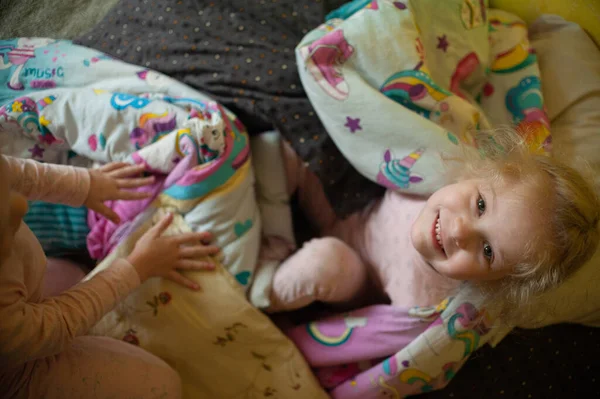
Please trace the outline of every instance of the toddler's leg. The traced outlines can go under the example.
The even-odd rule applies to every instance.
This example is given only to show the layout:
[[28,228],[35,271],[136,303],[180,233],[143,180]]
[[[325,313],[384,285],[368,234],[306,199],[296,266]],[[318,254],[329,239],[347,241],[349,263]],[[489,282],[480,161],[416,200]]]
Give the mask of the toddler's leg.
[[348,303],[357,297],[361,292],[367,281],[367,274],[365,265],[355,251],[339,239],[328,237],[308,241],[303,247],[281,264],[274,277],[271,298],[271,305],[266,311],[273,312],[297,309],[306,306],[315,301],[320,301],[335,304]]
[[57,258],[48,258],[46,271],[44,276],[42,296],[45,297],[49,297],[57,295],[78,283],[84,278],[86,274],[80,266],[70,260]]
[[282,140],[282,152],[284,160],[288,187],[288,193],[290,196],[297,191],[299,203],[303,211],[314,226],[321,232],[331,227],[336,220],[336,216],[334,211],[326,196],[322,183],[315,174],[311,172],[288,143]]
[[[106,337],[86,337],[77,337],[65,351],[55,356],[31,362],[24,366],[20,373],[14,374],[12,387],[3,386],[1,390],[11,397],[11,390],[15,397],[35,399],[40,398],[51,399],[80,398],[113,398],[117,399],[134,398],[147,399],[154,398],[181,398],[181,381],[178,373],[162,360],[138,347],[131,344]],[[15,393],[15,384],[20,386]],[[2,379],[2,385],[7,381]]]

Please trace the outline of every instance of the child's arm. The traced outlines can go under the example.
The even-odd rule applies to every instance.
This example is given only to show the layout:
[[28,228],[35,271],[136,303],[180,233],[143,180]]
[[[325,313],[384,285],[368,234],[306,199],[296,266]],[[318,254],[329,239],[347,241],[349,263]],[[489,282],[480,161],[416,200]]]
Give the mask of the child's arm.
[[120,301],[122,300],[140,284],[140,279],[134,267],[124,259],[119,259],[110,267],[93,278],[76,286],[60,295],[46,299],[39,303],[27,302],[27,288],[22,282],[0,286],[0,318],[2,326],[0,330],[0,369],[20,364],[33,359],[54,355],[61,352],[70,342],[75,337],[83,335]]
[[138,177],[144,170],[144,165],[132,165],[122,162],[115,162],[107,164],[98,169],[91,170],[69,166],[41,163],[35,161],[9,157],[5,157],[9,168],[11,188],[32,200],[40,200],[48,202],[59,203],[77,207],[84,205],[88,208],[101,214],[113,222],[119,224],[119,217],[113,210],[104,204],[105,201],[124,200],[139,200],[149,198],[152,193],[143,191],[130,191],[154,183],[154,177]]
[[[3,279],[0,289],[0,370],[18,365],[30,360],[59,354],[76,337],[86,334],[98,321],[143,282],[152,277],[162,277],[193,289],[198,289],[199,285],[179,272],[214,269],[214,264],[201,259],[219,253],[219,247],[202,243],[212,241],[212,234],[203,232],[185,233],[168,236],[163,235],[174,218],[170,213],[148,231],[138,240],[128,259],[118,259],[105,270],[59,295],[45,299],[38,303],[28,302],[29,293],[20,268],[10,264],[12,257],[0,265],[0,274]],[[31,232],[21,229],[14,240],[25,240],[31,238]],[[10,270],[16,271],[13,275]]]
[[76,207],[83,205],[88,195],[90,187],[90,176],[87,169],[61,165],[42,163],[36,161],[16,158],[7,156],[4,157],[8,164],[11,184],[11,188],[25,196],[31,200],[41,200],[54,203],[60,203]]

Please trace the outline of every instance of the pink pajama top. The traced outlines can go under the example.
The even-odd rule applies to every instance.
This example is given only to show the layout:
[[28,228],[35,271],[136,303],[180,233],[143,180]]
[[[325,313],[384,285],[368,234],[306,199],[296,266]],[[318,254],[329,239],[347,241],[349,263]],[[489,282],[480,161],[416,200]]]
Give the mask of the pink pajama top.
[[398,194],[391,190],[387,190],[384,197],[362,211],[353,214],[345,220],[338,221],[327,235],[334,235],[346,242],[359,253],[362,260],[366,262],[371,280],[388,296],[393,305],[409,308],[415,306],[435,306],[448,296],[455,294],[462,282],[444,276],[433,270],[418,253],[411,243],[410,234],[413,223],[426,203],[426,199]]

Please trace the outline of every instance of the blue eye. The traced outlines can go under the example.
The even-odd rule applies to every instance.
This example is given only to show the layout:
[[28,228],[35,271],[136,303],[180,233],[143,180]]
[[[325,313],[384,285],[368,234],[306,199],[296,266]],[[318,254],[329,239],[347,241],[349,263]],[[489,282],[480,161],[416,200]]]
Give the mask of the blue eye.
[[493,258],[493,250],[491,246],[487,243],[484,243],[483,250],[484,257],[489,261]]
[[484,199],[483,199],[481,195],[480,195],[477,200],[477,207],[480,215],[481,215],[485,212],[486,208],[486,204]]

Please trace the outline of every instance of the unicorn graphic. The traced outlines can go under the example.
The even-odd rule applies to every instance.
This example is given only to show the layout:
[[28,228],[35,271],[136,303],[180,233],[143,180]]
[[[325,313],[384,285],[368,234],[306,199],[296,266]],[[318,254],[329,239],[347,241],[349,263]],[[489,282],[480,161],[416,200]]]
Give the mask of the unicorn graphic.
[[149,113],[143,113],[139,119],[139,126],[134,128],[130,133],[130,139],[135,148],[139,150],[147,144],[152,143],[158,140],[163,136],[173,131],[176,127],[176,119],[174,115],[170,115],[167,111],[161,114]]
[[475,351],[479,346],[480,337],[486,335],[490,330],[488,323],[487,315],[484,309],[479,310],[469,302],[465,302],[458,307],[455,312],[450,318],[447,325],[448,334],[452,340],[460,341],[464,343],[464,350],[463,359]]
[[[19,38],[16,45],[4,45],[0,44],[0,70],[7,69],[16,66],[7,84],[7,87],[13,90],[24,90],[24,86],[20,81],[20,75],[29,59],[35,58],[35,50],[55,42],[57,40],[45,38]],[[9,62],[5,62],[7,58]]]
[[386,150],[384,157],[384,162],[380,165],[380,170],[377,176],[377,182],[386,188],[395,189],[405,189],[409,188],[410,183],[420,183],[424,179],[417,175],[411,173],[412,168],[416,162],[422,155],[426,149],[420,148],[402,159],[393,159],[390,150]]
[[201,158],[203,162],[208,162],[222,155],[225,151],[225,125],[219,113],[215,112],[210,115],[210,122],[197,117],[191,118],[184,124],[185,128],[189,128],[191,132],[199,132],[199,149]]
[[[398,354],[387,359],[382,363],[384,373],[379,379],[379,386],[385,391],[397,393],[399,397],[403,397],[397,389],[386,382],[385,376],[397,376],[397,382],[402,383],[396,388],[401,388],[402,394],[418,393],[412,389],[407,390],[405,386],[413,386],[421,392],[427,392],[447,384],[455,375],[463,360],[479,348],[481,338],[491,331],[489,320],[484,310],[479,310],[469,302],[465,302],[458,307],[446,322],[439,316],[418,339],[424,340],[420,346],[430,349],[414,354],[406,353],[408,357],[399,362]],[[433,357],[437,363],[444,362],[440,372],[433,375],[423,370],[418,365],[431,364]],[[438,332],[446,332],[450,340],[442,339],[436,336]],[[433,335],[434,339],[430,339],[429,335]],[[438,330],[432,334],[431,330]]]
[[507,108],[513,116],[513,122],[517,124],[523,122],[531,122],[538,121],[543,123],[544,125],[549,126],[548,118],[545,114],[540,79],[536,76],[530,76],[524,78],[515,86],[508,91],[506,96],[505,103]]
[[305,67],[312,75],[315,81],[329,96],[340,101],[345,100],[349,94],[349,87],[343,76],[341,69],[341,65],[351,57],[354,52],[354,48],[347,42],[341,29],[337,29],[320,38],[307,46],[300,48],[299,53],[301,57],[305,60]]
[[405,70],[394,74],[387,79],[380,88],[381,93],[407,108],[426,118],[430,119],[433,109],[441,102],[453,94],[437,85],[426,72],[415,70]]
[[506,107],[513,117],[513,123],[518,124],[518,130],[525,138],[532,149],[543,148],[549,151],[551,146],[550,123],[545,110],[541,88],[541,84],[540,79],[536,76],[530,76],[524,78],[507,92],[505,100]]
[[[490,38],[493,53],[497,54],[490,68],[492,73],[499,74],[508,74],[516,72],[531,66],[537,62],[537,57],[527,38],[527,27],[524,21],[509,19],[502,15],[497,15],[490,19],[489,24],[490,28]],[[516,34],[521,33],[519,30],[523,30],[523,39],[516,44],[511,40]]]
[[[0,122],[0,126],[7,130],[11,130],[10,125],[16,126],[19,131],[24,133],[28,137],[47,145],[63,143],[63,140],[56,138],[47,127],[51,124],[51,121],[45,118],[44,115],[40,115],[38,107],[35,101],[28,97],[20,97],[5,105],[0,108],[0,117],[5,120]],[[42,100],[52,102],[56,97],[50,96]],[[38,104],[42,101],[41,99]]]
[[[398,103],[421,116],[426,118],[457,135],[462,142],[473,145],[475,141],[469,132],[479,129],[479,125],[483,122],[481,116],[475,108],[464,105],[459,97],[439,86],[434,82],[428,73],[424,70],[407,70],[396,73],[388,78],[380,88],[381,93]],[[456,76],[466,76],[454,74],[452,86],[458,87]],[[479,64],[468,64],[472,66]]]

